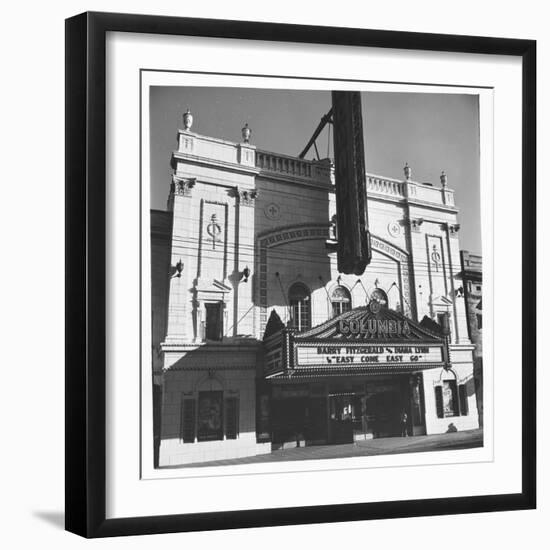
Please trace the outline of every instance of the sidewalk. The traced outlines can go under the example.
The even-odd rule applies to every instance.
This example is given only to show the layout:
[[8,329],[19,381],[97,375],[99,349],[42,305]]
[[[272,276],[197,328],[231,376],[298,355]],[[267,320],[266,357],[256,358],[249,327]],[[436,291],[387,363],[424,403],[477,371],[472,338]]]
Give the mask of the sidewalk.
[[240,458],[189,464],[190,465],[164,467],[171,468],[223,466],[285,461],[341,458],[357,456],[369,456],[389,454],[466,449],[483,446],[483,429],[478,429],[460,432],[431,435],[407,437],[393,437],[359,441],[350,444],[313,446],[273,451],[269,454]]

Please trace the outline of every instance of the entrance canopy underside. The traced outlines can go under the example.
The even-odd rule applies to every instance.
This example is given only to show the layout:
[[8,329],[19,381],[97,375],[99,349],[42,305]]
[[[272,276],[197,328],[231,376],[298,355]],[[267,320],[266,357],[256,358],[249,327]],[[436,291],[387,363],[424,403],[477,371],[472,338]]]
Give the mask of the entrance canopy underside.
[[429,363],[420,365],[416,363],[396,365],[389,365],[384,367],[378,368],[366,365],[359,365],[350,369],[334,368],[302,369],[298,368],[291,370],[277,372],[264,377],[268,380],[279,380],[284,379],[291,380],[317,378],[346,376],[369,376],[401,374],[408,374],[417,372],[423,370],[443,367],[443,362],[437,363]]

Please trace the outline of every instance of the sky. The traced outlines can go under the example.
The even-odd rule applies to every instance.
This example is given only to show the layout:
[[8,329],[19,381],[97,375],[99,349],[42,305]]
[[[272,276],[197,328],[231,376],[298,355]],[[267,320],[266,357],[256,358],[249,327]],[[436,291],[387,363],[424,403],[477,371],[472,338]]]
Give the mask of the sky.
[[[460,247],[475,254],[481,254],[479,164],[479,112],[477,96],[464,94],[400,93],[388,92],[362,92],[363,124],[367,172],[387,177],[403,179],[403,167],[406,162],[412,167],[412,180],[439,184],[440,171],[445,170],[449,187],[455,190],[455,203],[459,209]],[[183,128],[182,116],[188,107],[194,116],[192,132],[237,142],[241,142],[241,129],[247,122],[252,131],[250,143],[268,151],[298,156],[307,143],[322,117],[331,107],[330,91],[308,90],[284,90],[207,87],[163,87],[151,87],[150,98],[151,157],[151,208],[165,210],[171,179],[170,157],[175,148],[178,128]],[[327,126],[317,140],[320,157],[333,156],[332,136]],[[313,147],[305,158],[314,159]]]

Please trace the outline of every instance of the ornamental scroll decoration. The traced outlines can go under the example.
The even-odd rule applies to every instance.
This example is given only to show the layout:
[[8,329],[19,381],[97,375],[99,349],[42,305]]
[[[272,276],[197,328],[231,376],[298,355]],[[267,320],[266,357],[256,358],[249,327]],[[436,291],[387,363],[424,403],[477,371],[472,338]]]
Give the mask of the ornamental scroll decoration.
[[216,248],[216,243],[222,242],[222,228],[218,221],[217,215],[215,213],[211,215],[210,222],[207,226],[206,230],[212,241],[212,249],[215,250]]
[[279,205],[275,203],[272,202],[267,205],[264,210],[264,213],[267,218],[274,221],[279,220],[281,216],[281,209]]
[[442,260],[441,255],[437,248],[437,245],[434,244],[432,248],[431,256],[432,263],[433,263],[435,267],[435,271],[438,272]]
[[201,280],[201,286],[207,280],[214,280],[225,281],[227,277],[228,255],[228,212],[229,206],[228,202],[200,198],[199,238],[197,276],[197,280]]

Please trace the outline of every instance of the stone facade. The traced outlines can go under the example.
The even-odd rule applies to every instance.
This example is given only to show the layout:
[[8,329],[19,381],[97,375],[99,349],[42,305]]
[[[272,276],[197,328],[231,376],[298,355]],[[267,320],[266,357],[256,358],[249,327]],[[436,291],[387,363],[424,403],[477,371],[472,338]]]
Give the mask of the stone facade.
[[[245,456],[271,451],[271,445],[256,438],[257,385],[262,381],[263,363],[261,342],[270,312],[275,310],[285,325],[291,321],[290,293],[295,284],[307,290],[309,326],[318,325],[334,315],[333,296],[337,288],[350,297],[349,307],[364,306],[375,289],[385,290],[390,307],[420,322],[425,316],[436,321],[448,312],[451,331],[449,338],[452,370],[422,371],[425,415],[424,434],[448,431],[451,419],[457,430],[479,427],[473,375],[473,347],[468,332],[466,304],[455,296],[463,284],[460,278],[459,228],[453,194],[443,174],[440,187],[412,181],[409,167],[403,180],[367,175],[368,203],[373,259],[362,276],[338,274],[336,262],[337,222],[331,160],[309,161],[256,149],[250,142],[235,143],[196,134],[187,127],[178,133],[178,149],[172,155],[173,176],[166,213],[152,212],[153,366],[161,403],[159,466]],[[437,418],[434,388],[450,377],[467,387],[468,413],[451,418]],[[208,403],[212,408],[211,433],[220,421],[223,425],[217,439],[205,428],[202,442],[199,436],[199,407],[206,408]]]

